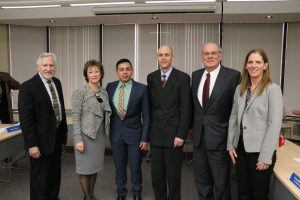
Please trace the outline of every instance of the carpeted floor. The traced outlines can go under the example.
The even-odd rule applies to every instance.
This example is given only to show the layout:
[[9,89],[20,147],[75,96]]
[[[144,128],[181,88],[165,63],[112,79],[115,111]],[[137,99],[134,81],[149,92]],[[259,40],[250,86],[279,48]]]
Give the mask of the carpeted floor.
[[[62,163],[62,180],[60,194],[61,200],[79,200],[83,199],[83,196],[79,182],[78,176],[75,172],[74,153],[66,153],[63,158]],[[9,183],[0,182],[0,200],[29,200],[29,170],[19,169],[13,169],[13,180]],[[97,200],[116,200],[114,170],[113,161],[111,155],[107,155],[105,158],[105,168],[99,173],[96,185],[95,193]],[[193,174],[193,162],[189,165],[183,165],[182,178],[182,200],[196,200],[196,191]],[[150,164],[144,159],[142,164],[143,174],[143,200],[154,200],[151,183],[150,170]],[[8,177],[8,169],[0,168],[0,179],[4,179]],[[26,159],[18,160],[18,167],[28,167],[28,163]],[[128,185],[128,191],[127,199],[132,199],[131,188],[130,183]],[[130,181],[130,175],[127,179]]]

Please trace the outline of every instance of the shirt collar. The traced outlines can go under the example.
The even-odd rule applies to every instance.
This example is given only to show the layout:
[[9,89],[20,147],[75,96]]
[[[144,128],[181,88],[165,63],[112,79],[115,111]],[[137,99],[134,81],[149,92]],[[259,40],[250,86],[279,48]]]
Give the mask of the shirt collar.
[[164,75],[166,75],[166,79],[168,79],[168,76],[169,78],[171,71],[172,73],[173,67],[172,67],[165,73],[161,70],[160,69],[161,75],[161,76]]
[[206,76],[207,73],[210,73],[211,76],[217,75],[219,73],[221,66],[219,63],[218,67],[211,72],[209,72],[206,70],[205,69],[204,75]]
[[[125,82],[124,88],[128,88],[128,87],[132,86],[133,82],[131,78],[129,81]],[[120,82],[119,80],[118,87],[119,88],[120,88],[122,84],[121,80]]]
[[53,82],[53,80],[51,79],[46,79],[38,72],[39,75],[44,84],[46,84],[47,83],[48,85],[47,81],[50,80]]

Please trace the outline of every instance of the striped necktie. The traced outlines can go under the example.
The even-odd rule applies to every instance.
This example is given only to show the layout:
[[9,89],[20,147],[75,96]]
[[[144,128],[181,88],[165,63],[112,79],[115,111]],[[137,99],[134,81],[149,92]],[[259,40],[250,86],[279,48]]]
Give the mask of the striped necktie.
[[119,93],[119,101],[118,106],[120,119],[123,120],[125,116],[124,103],[124,90],[125,84],[123,83],[120,88]]
[[59,124],[60,120],[60,111],[58,99],[53,85],[52,82],[52,80],[47,80],[47,82],[49,85],[50,92],[52,97],[53,105],[53,109],[55,114],[57,125]]
[[164,74],[163,73],[161,83],[162,87],[165,87],[167,81],[166,78],[167,76]]

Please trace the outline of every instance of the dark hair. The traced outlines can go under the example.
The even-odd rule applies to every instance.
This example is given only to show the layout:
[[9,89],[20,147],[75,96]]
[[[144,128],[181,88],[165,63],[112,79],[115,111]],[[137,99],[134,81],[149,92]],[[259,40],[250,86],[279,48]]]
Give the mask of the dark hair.
[[100,85],[102,85],[102,80],[104,76],[104,70],[102,64],[101,65],[100,61],[98,61],[91,59],[92,60],[88,60],[84,65],[83,74],[85,78],[86,82],[88,82],[88,78],[87,73],[88,68],[93,66],[97,67],[100,71],[101,75],[100,81]]
[[119,60],[116,64],[116,70],[118,70],[119,63],[120,64],[125,63],[129,63],[131,68],[132,68],[132,65],[129,59],[123,58]]

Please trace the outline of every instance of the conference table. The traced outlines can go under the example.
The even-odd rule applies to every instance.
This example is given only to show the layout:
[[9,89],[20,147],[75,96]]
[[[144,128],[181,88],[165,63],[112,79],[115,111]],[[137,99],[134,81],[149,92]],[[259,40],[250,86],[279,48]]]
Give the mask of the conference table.
[[[20,130],[9,133],[0,133],[0,161],[1,161],[6,158],[14,155],[22,151],[24,151],[24,142],[21,130]],[[9,165],[8,167],[9,175],[9,179],[5,180],[0,180],[0,181],[9,182],[11,181],[11,170]],[[0,128],[6,127],[10,125],[4,124],[0,124]]]
[[300,147],[292,142],[286,139],[285,145],[277,150],[277,159],[276,164],[274,168],[274,178],[273,185],[271,184],[272,189],[271,195],[274,196],[270,199],[277,200],[300,200],[300,190],[290,179],[293,172],[300,177]]

